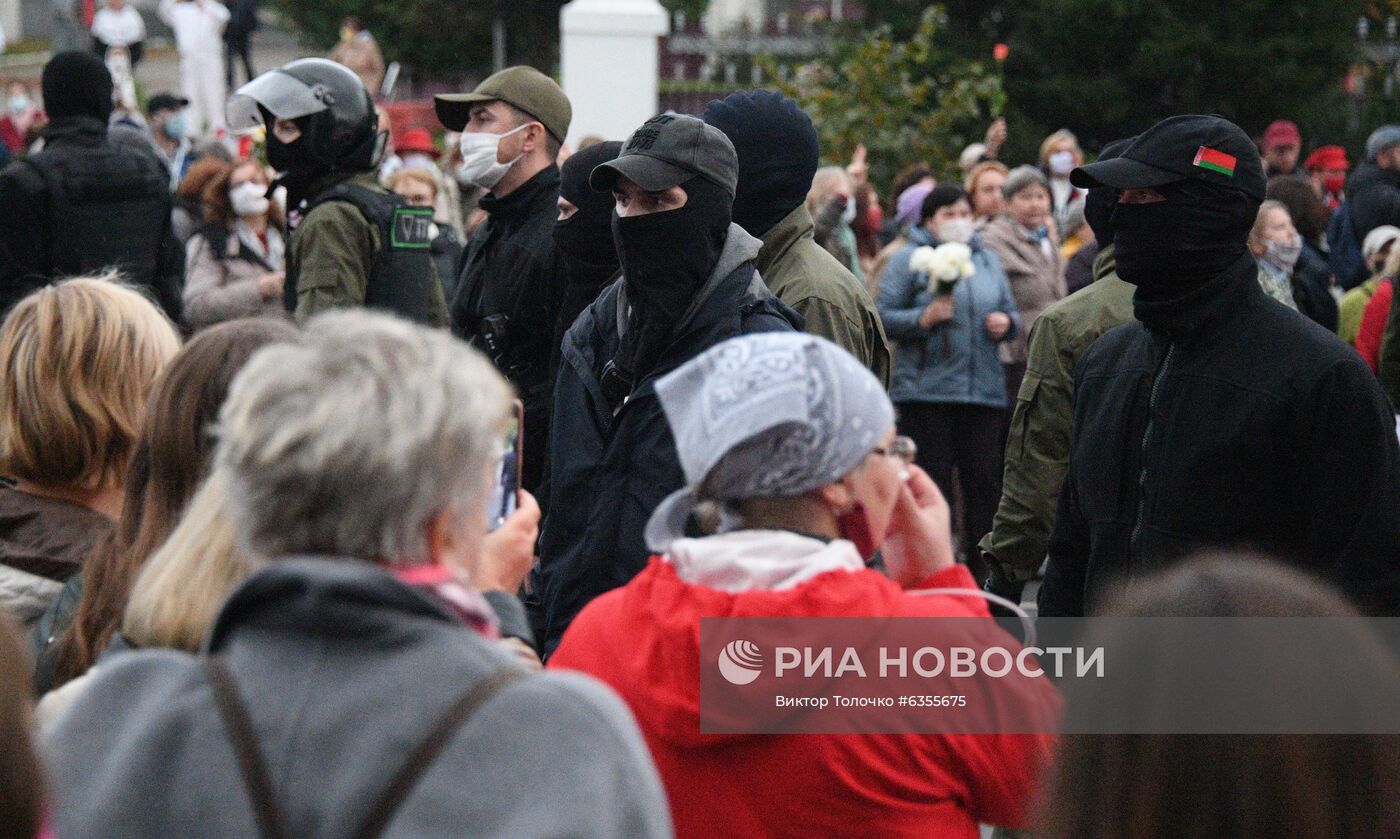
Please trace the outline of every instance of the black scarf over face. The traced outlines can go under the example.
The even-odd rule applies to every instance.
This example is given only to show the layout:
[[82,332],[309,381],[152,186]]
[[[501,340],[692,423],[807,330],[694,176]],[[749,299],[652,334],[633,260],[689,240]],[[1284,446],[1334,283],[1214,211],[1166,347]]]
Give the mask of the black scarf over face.
[[1247,251],[1247,237],[1254,223],[1260,202],[1236,190],[1196,180],[1185,180],[1157,188],[1168,200],[1149,204],[1115,204],[1111,216],[1117,271],[1122,279],[1137,286],[1135,299],[1152,302],[1162,302],[1185,297],[1227,270]]
[[706,179],[697,176],[681,185],[687,194],[687,204],[674,210],[624,218],[612,216],[613,233],[632,315],[629,330],[619,350],[619,363],[635,375],[645,374],[658,359],[720,259],[731,222],[732,197],[724,189]]
[[575,287],[597,290],[618,271],[619,263],[612,230],[614,202],[611,193],[600,193],[590,187],[588,180],[594,167],[617,158],[622,146],[621,142],[612,141],[596,144],[571,155],[560,168],[560,196],[578,208],[576,213],[568,219],[556,222],[553,234],[556,247],[563,257],[570,284]]

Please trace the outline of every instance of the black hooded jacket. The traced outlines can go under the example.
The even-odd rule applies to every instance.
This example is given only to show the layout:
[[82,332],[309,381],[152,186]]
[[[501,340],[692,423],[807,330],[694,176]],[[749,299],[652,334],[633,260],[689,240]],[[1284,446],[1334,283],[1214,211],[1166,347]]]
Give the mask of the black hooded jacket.
[[1049,548],[1050,560],[1039,602],[1042,616],[1080,616],[1094,611],[1106,587],[1153,572],[1188,554],[1210,548],[1250,548],[1278,556],[1339,585],[1364,608],[1383,614],[1400,614],[1400,451],[1392,410],[1365,362],[1336,336],[1265,295],[1257,283],[1255,261],[1246,255],[1218,278],[1171,304],[1136,304],[1138,319],[1106,333],[1090,350],[1077,368],[1070,463]]
[[117,267],[133,285],[145,288],[175,322],[180,320],[184,269],[184,249],[172,230],[168,174],[153,157],[116,145],[108,139],[106,122],[94,116],[71,116],[54,119],[44,130],[45,148],[28,159],[12,163],[0,173],[0,315],[30,292],[57,279]]

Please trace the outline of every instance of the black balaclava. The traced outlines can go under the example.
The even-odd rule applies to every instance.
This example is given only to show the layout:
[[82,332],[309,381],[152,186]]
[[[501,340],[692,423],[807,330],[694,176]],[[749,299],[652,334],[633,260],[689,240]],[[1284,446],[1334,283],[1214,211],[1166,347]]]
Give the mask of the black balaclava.
[[259,104],[266,128],[265,149],[268,164],[280,174],[276,181],[269,185],[268,193],[269,197],[277,187],[285,187],[287,191],[287,207],[294,217],[303,201],[311,197],[308,193],[313,181],[326,172],[325,167],[317,163],[309,153],[308,131],[310,123],[310,117],[303,117],[293,121],[301,130],[301,136],[291,143],[284,143],[277,139],[272,129],[277,118]]
[[619,263],[612,228],[614,201],[612,194],[594,191],[589,184],[589,177],[595,166],[617,159],[623,143],[611,141],[593,145],[571,155],[560,168],[560,196],[577,207],[577,212],[567,220],[556,221],[553,234],[556,247],[563,257],[570,282],[574,286],[596,288],[617,273]]
[[1247,239],[1261,202],[1235,189],[1192,179],[1157,187],[1168,200],[1149,204],[1115,204],[1111,216],[1117,271],[1122,279],[1137,286],[1135,300],[1157,303],[1185,297],[1221,275],[1247,252]]
[[112,94],[113,84],[111,76],[102,60],[91,52],[67,51],[55,55],[45,66],[42,72],[41,86],[45,110],[50,120],[71,117],[91,117],[107,122],[113,110]]
[[733,220],[753,236],[760,237],[805,201],[819,164],[817,133],[810,119],[794,101],[774,91],[758,90],[750,92],[736,92],[721,100],[711,101],[702,116],[702,120],[726,133],[735,149],[739,163],[737,192],[733,204]]
[[[1114,233],[1111,223],[1111,216],[1118,197],[1117,191],[1107,187],[1095,187],[1089,189],[1085,198],[1084,213],[1086,221],[1095,235],[1095,239],[1101,249],[1106,248],[1114,242]],[[1112,141],[1103,147],[1097,160],[1101,161],[1119,158],[1136,137]]]
[[686,205],[674,210],[624,218],[613,215],[611,223],[628,299],[634,311],[630,348],[619,351],[620,359],[633,374],[645,373],[658,358],[680,321],[715,268],[723,250],[731,220],[732,198],[725,189],[698,175],[681,184],[687,195]]

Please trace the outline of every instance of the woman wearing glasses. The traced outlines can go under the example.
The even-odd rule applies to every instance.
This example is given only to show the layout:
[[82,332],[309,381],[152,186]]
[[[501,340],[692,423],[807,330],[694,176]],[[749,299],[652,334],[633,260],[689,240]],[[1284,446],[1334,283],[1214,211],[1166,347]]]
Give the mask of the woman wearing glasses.
[[[549,666],[582,670],[608,683],[626,699],[647,739],[669,795],[677,836],[833,836],[837,835],[977,837],[979,822],[1020,827],[1049,739],[1036,735],[713,735],[699,730],[700,667],[700,621],[701,617],[982,617],[988,614],[967,569],[953,562],[947,505],[935,484],[912,461],[909,442],[894,436],[894,409],[876,378],[845,351],[814,335],[767,333],[728,340],[660,379],[656,387],[688,484],[661,503],[645,531],[655,557],[633,581],[594,600],[570,625]],[[1008,697],[1004,712],[1055,705],[1055,688],[1040,683],[1035,691]],[[686,538],[697,521],[711,522],[712,535]],[[866,567],[879,549],[888,576]],[[913,590],[939,588],[945,593],[918,597]]]

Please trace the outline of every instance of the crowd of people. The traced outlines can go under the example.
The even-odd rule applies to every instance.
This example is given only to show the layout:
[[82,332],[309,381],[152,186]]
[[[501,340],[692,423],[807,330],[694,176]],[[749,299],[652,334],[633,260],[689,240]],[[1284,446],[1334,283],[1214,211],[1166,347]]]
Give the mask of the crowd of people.
[[[348,22],[335,61],[311,57],[253,76],[224,103],[225,67],[195,42],[221,35],[215,1],[164,2],[197,86],[151,97],[136,121],[105,61],[91,50],[59,52],[43,70],[41,103],[12,85],[0,134],[17,159],[0,179],[0,727],[0,820],[14,837],[283,836],[977,836],[982,824],[1058,838],[1400,834],[1400,737],[1096,737],[1053,733],[725,735],[700,730],[703,617],[990,617],[1021,605],[1035,580],[1040,616],[1400,616],[1400,301],[1400,125],[1377,128],[1355,173],[1339,145],[1306,150],[1296,125],[1279,120],[1255,139],[1220,116],[1178,115],[1087,154],[1069,129],[1047,136],[1036,161],[1008,166],[1003,120],[961,153],[957,178],[910,160],[882,195],[863,147],[837,166],[799,103],[771,90],[737,91],[695,114],[659,113],[624,137],[569,140],[573,105],[553,78],[515,66],[434,101],[443,132],[392,129],[376,102],[385,68],[364,28]],[[1027,709],[1083,721],[1097,712],[1046,683],[998,697],[998,719],[1024,719]],[[521,458],[518,502],[501,515],[488,500],[512,458]],[[1400,662],[1375,650],[1371,690],[1400,690]],[[114,47],[124,6],[112,0],[101,28]]]

